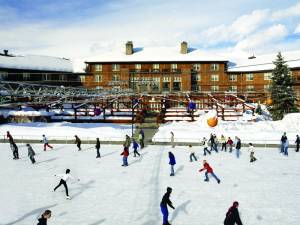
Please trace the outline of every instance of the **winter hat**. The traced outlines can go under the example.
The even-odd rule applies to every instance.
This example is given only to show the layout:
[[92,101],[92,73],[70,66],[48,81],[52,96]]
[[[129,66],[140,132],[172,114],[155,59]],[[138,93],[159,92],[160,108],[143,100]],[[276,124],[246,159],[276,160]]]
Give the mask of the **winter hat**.
[[167,187],[167,192],[170,193],[172,192],[172,188],[171,187]]
[[235,207],[235,208],[240,204],[236,201],[233,202],[233,207]]

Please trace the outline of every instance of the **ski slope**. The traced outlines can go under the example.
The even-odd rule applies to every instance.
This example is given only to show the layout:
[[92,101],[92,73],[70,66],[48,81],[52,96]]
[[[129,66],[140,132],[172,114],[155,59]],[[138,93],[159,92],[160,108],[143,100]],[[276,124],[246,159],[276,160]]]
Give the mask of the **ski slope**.
[[[240,201],[239,211],[244,224],[255,225],[300,225],[300,189],[300,153],[296,153],[290,148],[290,155],[286,157],[278,153],[278,149],[256,149],[256,156],[259,160],[250,165],[248,151],[244,148],[240,159],[236,159],[234,154],[226,152],[214,153],[205,157],[213,168],[215,173],[222,181],[219,185],[213,178],[208,183],[203,181],[204,173],[197,172],[202,165],[202,147],[194,147],[201,161],[195,162],[189,162],[187,147],[182,146],[173,149],[169,146],[149,146],[140,151],[143,157],[135,158],[130,153],[129,160],[129,167],[125,168],[121,166],[121,146],[102,145],[101,150],[102,158],[96,159],[96,153],[93,145],[82,145],[82,151],[78,153],[76,145],[54,145],[54,150],[42,151],[42,144],[32,145],[37,154],[35,158],[38,164],[32,165],[27,155],[27,150],[24,145],[19,144],[20,161],[12,160],[12,154],[8,144],[0,144],[0,187],[0,225],[29,225],[36,224],[38,216],[46,209],[52,209],[52,218],[48,221],[48,225],[151,225],[162,224],[162,218],[159,205],[167,186],[173,187],[171,198],[176,210],[170,209],[170,220],[173,225],[212,225],[223,224],[224,217],[227,210],[234,200]],[[68,168],[72,169],[70,174],[81,181],[68,181],[71,200],[66,200],[63,185],[54,193],[53,189],[58,183],[60,178],[53,176],[64,172]],[[174,153],[177,161],[175,177],[169,177],[168,153],[169,149]]]

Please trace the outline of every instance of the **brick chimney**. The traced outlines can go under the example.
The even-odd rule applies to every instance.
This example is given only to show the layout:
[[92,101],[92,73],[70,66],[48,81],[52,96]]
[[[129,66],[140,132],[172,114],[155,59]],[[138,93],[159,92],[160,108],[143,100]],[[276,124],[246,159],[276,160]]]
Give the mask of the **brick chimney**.
[[187,42],[183,41],[182,43],[181,41],[181,45],[180,52],[182,54],[187,54],[188,52],[188,46]]
[[133,42],[131,41],[127,41],[126,46],[126,55],[132,55],[133,53]]

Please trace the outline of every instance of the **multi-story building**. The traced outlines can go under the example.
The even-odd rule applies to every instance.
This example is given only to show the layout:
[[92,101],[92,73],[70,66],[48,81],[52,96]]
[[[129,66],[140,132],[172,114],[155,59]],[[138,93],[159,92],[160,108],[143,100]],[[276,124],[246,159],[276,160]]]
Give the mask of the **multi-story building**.
[[69,59],[46,56],[30,55],[25,56],[15,55],[9,54],[7,50],[4,50],[4,52],[0,54],[0,81],[21,82],[25,82],[39,84],[55,85],[74,86],[81,86],[80,74],[81,76],[85,73],[74,73],[72,63]]

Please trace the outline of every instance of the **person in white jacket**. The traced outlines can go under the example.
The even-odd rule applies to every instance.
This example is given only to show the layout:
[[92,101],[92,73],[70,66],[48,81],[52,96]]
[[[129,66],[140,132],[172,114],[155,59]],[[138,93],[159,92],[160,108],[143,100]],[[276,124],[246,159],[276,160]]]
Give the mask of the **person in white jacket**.
[[[69,199],[70,199],[68,192],[67,180],[71,179],[75,180],[75,178],[70,175],[70,169],[67,169],[65,174],[59,174],[54,176],[62,177],[61,178],[60,182],[54,189],[55,192],[56,190],[56,189],[62,185],[65,187],[66,194],[66,198]],[[79,179],[78,180],[79,182]]]
[[52,149],[54,148],[50,145],[49,145],[47,137],[43,134],[43,140],[42,141],[44,145],[44,151],[46,151],[46,147],[48,147]]
[[212,151],[208,150],[208,140],[204,137],[203,136],[202,144],[204,147],[203,152],[205,153],[203,154],[205,157],[206,153],[207,151],[210,155],[212,153],[210,152]]
[[255,153],[254,148],[254,147],[252,143],[249,143],[249,147],[248,151],[250,151],[250,162],[253,162],[257,160],[254,156],[254,151]]
[[197,157],[196,159],[194,148],[193,150],[192,145],[189,145],[190,158],[190,162],[194,161],[193,160],[193,157],[195,161],[197,161]]

